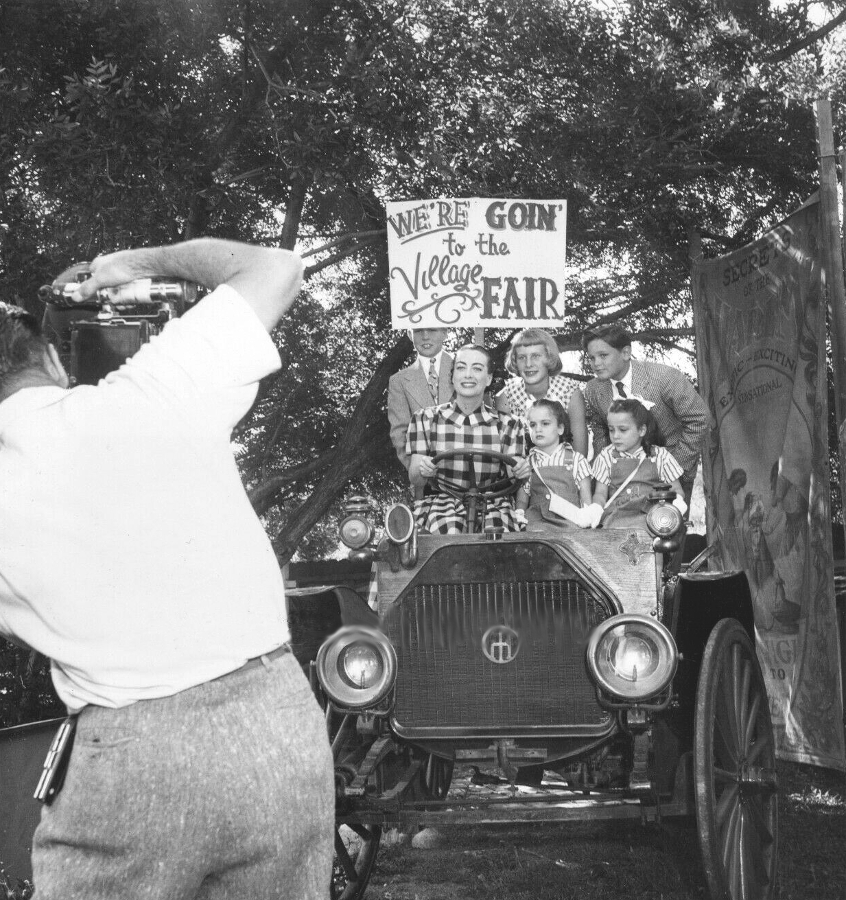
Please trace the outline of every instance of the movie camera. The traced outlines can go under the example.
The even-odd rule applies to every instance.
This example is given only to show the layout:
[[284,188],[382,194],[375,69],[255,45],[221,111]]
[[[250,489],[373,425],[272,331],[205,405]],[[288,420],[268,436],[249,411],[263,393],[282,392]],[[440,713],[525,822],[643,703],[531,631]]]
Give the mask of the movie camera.
[[39,288],[39,297],[45,304],[42,326],[46,337],[55,345],[73,384],[95,384],[108,373],[118,368],[154,335],[158,334],[170,319],[180,316],[199,299],[201,288],[196,284],[181,280],[158,278],[141,278],[125,284],[99,290],[94,296],[83,302],[73,300],[77,286],[90,276],[90,264],[83,262],[74,265],[63,271],[52,283]]

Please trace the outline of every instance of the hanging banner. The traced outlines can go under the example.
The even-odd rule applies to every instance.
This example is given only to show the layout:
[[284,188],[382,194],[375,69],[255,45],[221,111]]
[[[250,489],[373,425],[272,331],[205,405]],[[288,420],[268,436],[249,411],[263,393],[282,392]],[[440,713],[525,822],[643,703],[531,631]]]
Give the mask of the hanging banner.
[[392,328],[397,329],[432,327],[469,327],[520,328],[525,326],[554,327],[564,320],[565,300],[566,200],[471,199],[387,202],[388,242]]
[[717,547],[724,569],[745,569],[751,586],[755,611],[758,654],[767,684],[779,758],[837,768],[844,768],[842,698],[834,591],[828,455],[825,346],[825,308],[821,290],[818,202],[805,206],[754,243],[726,256],[694,263],[692,281],[700,392],[707,398],[714,422],[703,458],[709,542]]

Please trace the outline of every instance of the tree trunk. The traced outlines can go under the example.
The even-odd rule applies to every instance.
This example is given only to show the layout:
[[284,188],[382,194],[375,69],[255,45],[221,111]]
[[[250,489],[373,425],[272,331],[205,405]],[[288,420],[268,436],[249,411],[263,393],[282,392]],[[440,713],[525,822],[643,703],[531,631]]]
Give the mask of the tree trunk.
[[287,469],[280,475],[276,475],[265,478],[254,488],[249,493],[249,498],[256,513],[261,516],[277,503],[278,494],[284,487],[299,481],[304,481],[313,477],[331,466],[337,457],[337,448],[333,447],[320,455],[306,462]]
[[[333,463],[310,496],[291,514],[273,542],[280,564],[284,565],[291,559],[300,541],[328,511],[349,481],[366,469],[375,448],[388,439],[387,423],[383,402],[390,376],[398,370],[411,350],[411,341],[404,334],[381,361],[358,400],[344,432],[334,450]],[[262,489],[261,484],[253,494],[259,494]]]
[[291,179],[290,194],[280,238],[280,247],[289,250],[293,250],[295,246],[303,209],[308,190],[311,184],[311,179],[298,174]]

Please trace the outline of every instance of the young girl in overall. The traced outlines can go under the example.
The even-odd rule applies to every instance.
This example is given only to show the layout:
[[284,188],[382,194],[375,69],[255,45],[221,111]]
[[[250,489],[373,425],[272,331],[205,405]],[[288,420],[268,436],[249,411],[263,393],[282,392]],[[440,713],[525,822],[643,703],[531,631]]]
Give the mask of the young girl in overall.
[[529,434],[534,445],[528,455],[531,467],[530,479],[519,489],[516,506],[518,510],[525,510],[527,530],[532,531],[552,530],[586,524],[580,521],[573,522],[550,510],[550,502],[555,506],[554,494],[579,508],[591,504],[591,473],[586,458],[572,447],[569,418],[562,404],[556,400],[540,399],[530,406],[526,414]]
[[685,514],[687,507],[682,497],[680,479],[684,470],[665,447],[656,446],[657,427],[651,414],[638,399],[619,399],[612,402],[608,412],[608,428],[611,444],[600,452],[592,464],[592,475],[597,480],[592,501],[603,508],[600,525],[613,528],[645,528],[645,518],[650,506],[649,497],[659,485],[668,485],[678,494],[673,503]]

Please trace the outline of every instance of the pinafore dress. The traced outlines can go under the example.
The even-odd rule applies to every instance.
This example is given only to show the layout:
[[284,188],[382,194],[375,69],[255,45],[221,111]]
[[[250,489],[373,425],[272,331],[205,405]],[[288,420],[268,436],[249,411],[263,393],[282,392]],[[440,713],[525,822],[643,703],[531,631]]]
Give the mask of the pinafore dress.
[[[580,506],[579,492],[574,480],[574,451],[568,447],[562,465],[550,465],[536,468],[533,464],[530,480],[530,495],[528,507],[526,511],[527,531],[546,531],[556,528],[577,528],[574,524],[550,511],[550,488],[557,494],[575,505]],[[542,474],[546,484],[540,479],[538,472]]]
[[666,483],[660,476],[656,462],[650,456],[643,460],[638,468],[639,460],[628,457],[614,458],[610,471],[609,495],[611,498],[633,471],[637,469],[636,473],[632,479],[620,493],[604,510],[600,522],[603,528],[631,528],[646,529],[645,517],[652,504],[648,499],[658,486]]

